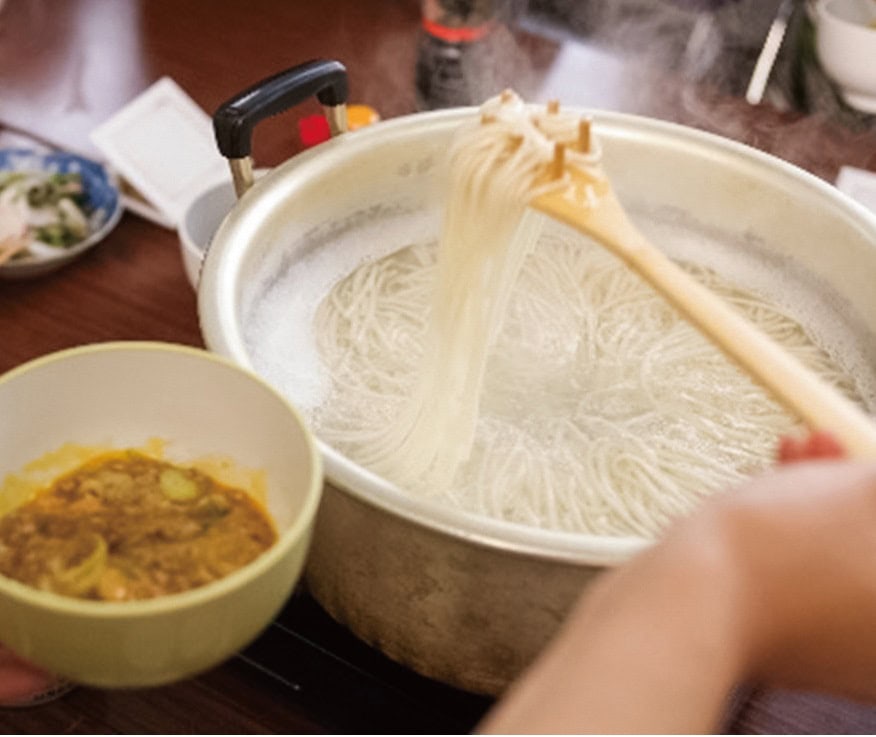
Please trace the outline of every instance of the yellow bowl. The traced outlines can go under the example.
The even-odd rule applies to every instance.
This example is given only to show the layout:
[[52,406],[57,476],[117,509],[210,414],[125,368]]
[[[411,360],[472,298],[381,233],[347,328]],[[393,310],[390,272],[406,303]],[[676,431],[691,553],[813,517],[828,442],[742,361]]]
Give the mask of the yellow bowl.
[[279,611],[302,573],[322,488],[322,462],[312,436],[295,409],[273,389],[252,374],[206,351],[160,343],[127,342],[100,344],[59,352],[18,367],[0,378],[0,504],[7,509],[20,501],[13,492],[30,473],[36,477],[81,456],[116,448],[150,448],[172,462],[212,465],[225,480],[258,475],[265,480],[263,501],[277,526],[278,540],[268,551],[242,569],[203,587],[150,600],[113,603],[73,599],[41,591],[0,575],[0,640],[23,657],[74,682],[104,687],[154,686],[187,677],[222,662],[255,638]]

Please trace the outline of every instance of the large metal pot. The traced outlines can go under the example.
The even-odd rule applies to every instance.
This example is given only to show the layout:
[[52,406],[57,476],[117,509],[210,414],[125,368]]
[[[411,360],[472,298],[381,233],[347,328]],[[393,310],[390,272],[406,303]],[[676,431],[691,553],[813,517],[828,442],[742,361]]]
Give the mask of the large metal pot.
[[[646,541],[551,532],[477,517],[411,497],[321,442],[327,483],[306,574],[311,593],[337,620],[393,658],[429,676],[476,692],[497,693],[529,662],[555,630],[581,589],[604,568],[616,565],[647,545]],[[603,144],[605,168],[635,220],[671,253],[718,267],[738,259],[756,261],[763,288],[772,282],[844,327],[855,364],[875,366],[876,290],[871,286],[876,267],[876,218],[824,182],[788,164],[737,143],[668,123],[620,114],[594,112],[594,127]],[[280,271],[301,270],[301,294],[317,298],[307,264],[328,260],[350,270],[365,256],[387,253],[435,231],[439,219],[418,217],[437,208],[434,187],[452,131],[476,110],[460,109],[404,117],[338,136],[274,169],[248,190],[214,236],[200,279],[199,308],[204,339],[211,349],[257,371],[265,371],[255,337],[247,332],[248,312]],[[224,109],[220,138],[245,190],[251,121],[245,109],[257,96],[250,90]],[[343,85],[334,66],[326,82],[311,66],[306,94],[318,93],[333,109],[343,101]],[[300,99],[302,90],[284,75],[270,84],[296,88],[295,93],[273,95],[269,113]],[[294,381],[281,388],[302,406],[310,400]]]

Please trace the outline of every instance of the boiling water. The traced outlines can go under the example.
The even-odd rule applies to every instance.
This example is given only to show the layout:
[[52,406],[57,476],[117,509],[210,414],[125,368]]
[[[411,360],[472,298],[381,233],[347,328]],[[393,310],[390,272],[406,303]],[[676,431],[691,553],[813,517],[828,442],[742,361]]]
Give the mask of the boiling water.
[[293,258],[281,249],[274,250],[261,266],[257,277],[248,285],[243,300],[243,329],[247,350],[257,371],[292,400],[306,415],[324,400],[331,385],[331,378],[319,355],[314,328],[315,312],[333,286],[362,265],[377,260],[421,238],[423,233],[438,233],[441,214],[436,210],[392,210],[358,213],[341,222],[305,236],[302,253]]
[[[574,232],[551,223],[534,253],[539,268],[525,267],[488,366],[475,447],[449,489],[406,484],[406,490],[466,510],[529,525],[606,534],[655,536],[670,519],[686,513],[702,495],[726,488],[771,462],[777,434],[794,430],[795,421],[730,364],[611,256]],[[435,245],[421,241],[423,233],[437,232],[438,217],[426,212],[371,219],[354,229],[339,228],[334,236],[296,261],[281,255],[263,267],[264,280],[251,291],[247,306],[247,339],[256,369],[306,411],[321,439],[367,466],[371,441],[395,418],[415,379],[428,313]],[[693,271],[845,393],[871,409],[876,385],[868,331],[853,320],[841,297],[789,262],[778,263],[758,242],[707,232],[674,212],[648,212],[637,220],[656,243],[669,244],[673,258],[716,271],[720,279],[700,268]],[[575,304],[574,272],[581,264],[606,276],[595,292],[611,309]],[[769,294],[769,307],[758,295]]]

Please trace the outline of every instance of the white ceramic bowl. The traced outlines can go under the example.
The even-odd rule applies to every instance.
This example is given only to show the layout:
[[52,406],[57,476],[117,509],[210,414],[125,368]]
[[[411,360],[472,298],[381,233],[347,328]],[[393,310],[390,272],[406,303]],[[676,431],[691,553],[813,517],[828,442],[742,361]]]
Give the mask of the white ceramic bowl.
[[[193,287],[197,289],[203,260],[212,239],[226,216],[238,201],[230,177],[224,177],[210,185],[192,199],[186,208],[177,229],[180,245],[182,261],[187,278]],[[257,179],[266,173],[269,169],[257,169],[254,174]]]
[[[259,471],[266,477],[265,505],[277,525],[278,541],[256,560],[227,576],[202,587],[149,600],[114,603],[74,599],[39,590],[0,575],[0,640],[25,658],[72,681],[104,687],[156,685],[187,677],[223,661],[256,637],[282,607],[302,571],[321,494],[322,465],[315,443],[295,409],[259,378],[206,351],[160,343],[106,343],[64,351],[32,361],[0,377],[0,505],[7,507],[21,501],[9,474],[36,483],[70,469],[70,442],[85,447],[85,456],[111,448],[141,448],[155,437],[166,442],[163,457],[175,462],[196,464],[208,457],[224,461],[218,480],[232,481]],[[47,467],[47,455],[62,448],[52,467]]]
[[872,0],[823,0],[815,5],[816,29],[816,47],[819,60],[825,72],[838,86],[844,100],[851,107],[870,114],[876,114],[876,26],[876,2]]
[[89,224],[89,236],[69,247],[53,249],[43,248],[37,253],[16,257],[0,266],[0,279],[23,279],[41,276],[52,272],[68,264],[99,243],[112,231],[121,217],[123,210],[117,179],[114,173],[93,160],[70,153],[20,149],[0,149],[0,170],[37,171],[67,173],[77,173],[81,175],[84,189],[86,214]]
[[231,180],[223,180],[208,187],[191,201],[185,210],[177,229],[180,242],[181,256],[186,276],[193,287],[197,289],[202,261],[212,238],[226,215],[230,212],[236,201],[236,197]]

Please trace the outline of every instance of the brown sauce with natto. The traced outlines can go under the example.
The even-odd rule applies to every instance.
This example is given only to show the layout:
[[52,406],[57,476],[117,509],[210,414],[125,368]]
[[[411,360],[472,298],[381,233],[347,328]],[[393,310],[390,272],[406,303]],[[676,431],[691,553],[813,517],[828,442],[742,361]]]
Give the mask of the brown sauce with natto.
[[274,526],[262,506],[243,490],[226,486],[197,469],[179,466],[128,450],[101,455],[55,481],[52,485],[0,519],[0,574],[37,588],[79,598],[112,601],[144,599],[185,591],[212,582],[250,563],[277,540]]

